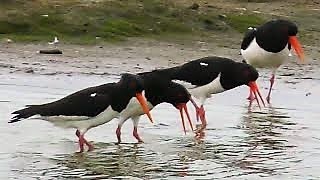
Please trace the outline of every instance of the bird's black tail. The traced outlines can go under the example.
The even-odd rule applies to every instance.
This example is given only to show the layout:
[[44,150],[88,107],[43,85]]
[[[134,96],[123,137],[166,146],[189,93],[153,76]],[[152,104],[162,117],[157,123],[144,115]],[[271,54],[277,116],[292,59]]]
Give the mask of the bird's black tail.
[[16,111],[11,114],[14,114],[15,116],[11,118],[11,120],[7,123],[12,123],[20,121],[23,119],[25,119],[37,114],[39,114],[39,110],[41,109],[41,106],[33,105],[28,105],[26,108],[19,110]]

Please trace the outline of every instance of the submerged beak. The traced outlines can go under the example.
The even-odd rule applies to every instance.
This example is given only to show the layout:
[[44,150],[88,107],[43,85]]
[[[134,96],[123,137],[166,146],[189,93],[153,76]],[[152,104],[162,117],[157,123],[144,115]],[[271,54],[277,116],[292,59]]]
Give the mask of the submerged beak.
[[256,100],[258,104],[259,108],[261,108],[257,95],[258,94],[260,98],[260,99],[262,102],[265,108],[265,104],[263,99],[261,95],[258,87],[255,81],[252,81],[248,83],[248,85],[250,88],[250,89],[254,94]]
[[152,124],[153,122],[153,120],[151,116],[150,111],[147,105],[147,101],[145,99],[142,95],[141,93],[136,93],[136,97],[140,104],[144,112],[148,117],[150,120]]
[[301,45],[298,40],[296,36],[289,36],[289,43],[291,44],[300,60],[303,64],[304,61],[304,53]]
[[189,122],[189,124],[193,132],[193,126],[191,121],[190,116],[188,112],[188,110],[186,104],[187,103],[181,103],[177,105],[178,110],[179,108],[181,118],[184,131],[185,135],[186,133],[185,123],[184,121],[183,110],[184,110]]

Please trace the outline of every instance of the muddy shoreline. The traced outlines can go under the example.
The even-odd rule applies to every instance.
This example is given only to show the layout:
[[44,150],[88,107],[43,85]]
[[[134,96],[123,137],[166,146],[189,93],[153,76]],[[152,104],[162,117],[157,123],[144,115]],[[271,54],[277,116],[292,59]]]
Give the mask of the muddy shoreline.
[[[158,68],[170,67],[181,64],[188,61],[207,56],[221,56],[230,58],[240,62],[242,59],[235,44],[230,45],[233,48],[227,47],[222,47],[217,44],[200,41],[196,41],[192,44],[188,44],[163,42],[152,40],[135,39],[124,43],[99,45],[100,46],[90,46],[63,44],[55,46],[44,44],[18,44],[20,43],[1,44],[0,49],[0,65],[1,73],[22,73],[48,75],[65,74],[71,75],[76,74],[101,75],[118,75],[125,72],[134,73],[151,70]],[[320,47],[305,46],[306,61],[306,65],[318,64],[320,52]],[[39,50],[46,49],[54,49],[56,48],[62,50],[64,54],[58,55],[39,54]],[[281,69],[286,66],[296,64],[296,60],[294,56]]]

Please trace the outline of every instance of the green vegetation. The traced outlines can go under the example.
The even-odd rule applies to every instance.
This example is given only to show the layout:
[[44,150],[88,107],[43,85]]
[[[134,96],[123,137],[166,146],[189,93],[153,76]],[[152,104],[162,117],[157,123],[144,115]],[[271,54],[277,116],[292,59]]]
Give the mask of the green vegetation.
[[228,24],[232,27],[238,31],[243,33],[244,32],[249,28],[247,27],[254,26],[258,26],[264,23],[264,20],[261,18],[255,15],[236,15],[230,14],[227,19]]
[[181,38],[200,36],[205,36],[209,33],[222,33],[234,29],[242,33],[248,26],[260,24],[263,20],[259,17],[251,15],[229,15],[225,18],[219,18],[219,9],[214,9],[207,11],[201,11],[192,9],[187,6],[178,5],[174,3],[176,1],[162,0],[108,0],[96,1],[74,0],[56,0],[52,1],[40,0],[32,0],[28,1],[20,0],[6,0],[0,2],[0,37],[12,38],[16,41],[47,41],[52,40],[55,35],[73,43],[90,44],[105,41],[115,41],[124,40],[129,37]]

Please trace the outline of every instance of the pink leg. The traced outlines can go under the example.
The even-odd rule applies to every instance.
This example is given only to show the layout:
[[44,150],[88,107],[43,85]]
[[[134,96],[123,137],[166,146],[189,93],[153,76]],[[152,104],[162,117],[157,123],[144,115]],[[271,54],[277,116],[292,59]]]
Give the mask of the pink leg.
[[204,107],[202,104],[201,106],[198,110],[197,108],[197,117],[199,117],[202,123],[202,124],[201,128],[197,130],[197,133],[201,132],[206,128],[207,124],[207,123],[205,116],[205,112]]
[[266,99],[268,103],[270,103],[270,99],[272,88],[274,83],[275,75],[273,72],[272,75],[270,79],[270,86],[267,98]]
[[197,121],[199,121],[199,117],[202,123],[202,127],[200,129],[196,130],[196,133],[202,132],[206,127],[207,123],[206,121],[205,114],[204,106],[202,104],[200,108],[199,108],[193,99],[191,98],[190,100],[194,106],[196,110],[196,117]]
[[80,149],[78,153],[82,153],[84,150],[84,140],[83,135],[80,135],[79,138],[79,147]]
[[142,139],[140,137],[137,130],[137,127],[134,127],[133,134],[133,135],[138,141],[138,143],[143,143]]
[[84,137],[84,135],[81,135],[79,130],[77,130],[76,133],[76,135],[79,139],[80,153],[83,152],[84,148],[84,144],[86,144],[88,147],[88,151],[92,151],[94,149],[93,145],[88,142]]
[[118,125],[116,132],[118,143],[121,143],[121,126]]

